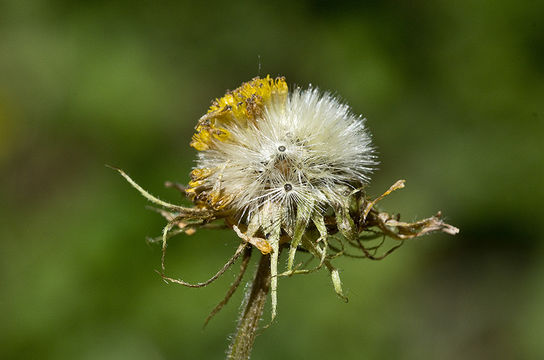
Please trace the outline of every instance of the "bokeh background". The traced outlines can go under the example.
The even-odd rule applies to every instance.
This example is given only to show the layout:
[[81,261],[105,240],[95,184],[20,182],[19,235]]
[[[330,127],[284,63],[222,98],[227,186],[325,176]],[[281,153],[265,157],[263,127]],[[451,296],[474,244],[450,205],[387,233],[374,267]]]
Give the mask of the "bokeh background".
[[[199,290],[164,284],[154,271],[160,264],[160,248],[147,244],[144,237],[159,235],[164,221],[158,215],[145,209],[146,201],[104,163],[122,167],[149,191],[169,201],[180,202],[179,194],[163,187],[165,179],[186,183],[196,152],[188,146],[193,127],[213,99],[257,75],[285,75],[290,86],[312,84],[339,95],[368,120],[381,161],[368,192],[378,195],[399,178],[407,179],[407,188],[386,198],[381,206],[412,221],[442,210],[449,222],[461,228],[460,236],[434,235],[412,241],[383,262],[343,259],[337,261],[350,302],[345,304],[335,296],[326,272],[280,280],[278,321],[257,337],[254,359],[544,359],[544,253],[542,225],[544,192],[544,2],[534,1],[309,1],[240,2],[2,0],[0,10],[0,359],[221,359],[234,327],[242,294],[241,290],[203,332],[202,322],[235,277],[237,265],[213,285]],[[202,281],[218,270],[238,244],[232,232],[202,232],[171,241],[167,258],[170,275],[190,281]]]

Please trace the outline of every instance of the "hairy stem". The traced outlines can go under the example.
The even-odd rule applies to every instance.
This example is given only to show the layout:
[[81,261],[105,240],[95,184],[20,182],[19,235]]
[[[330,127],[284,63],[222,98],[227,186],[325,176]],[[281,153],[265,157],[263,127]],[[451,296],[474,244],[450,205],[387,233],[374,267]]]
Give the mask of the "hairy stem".
[[271,278],[270,267],[270,255],[263,255],[259,263],[251,288],[247,290],[244,308],[238,321],[238,326],[235,334],[233,338],[227,354],[227,360],[245,360],[249,359],[258,328],[258,324],[262,316],[268,293],[270,289],[270,282]]

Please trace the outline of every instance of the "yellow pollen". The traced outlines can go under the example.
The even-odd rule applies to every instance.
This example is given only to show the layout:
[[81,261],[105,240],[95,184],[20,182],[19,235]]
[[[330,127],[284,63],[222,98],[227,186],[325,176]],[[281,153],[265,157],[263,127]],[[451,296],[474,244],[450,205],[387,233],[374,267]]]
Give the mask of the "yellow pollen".
[[200,119],[196,128],[196,132],[192,138],[191,146],[199,151],[209,150],[215,146],[214,139],[224,142],[230,138],[230,133],[220,125],[236,122],[244,126],[249,121],[255,121],[262,112],[265,105],[273,100],[285,100],[288,92],[288,88],[284,78],[280,77],[273,79],[268,75],[263,79],[257,77],[250,81],[242,84],[239,88],[229,92],[222,97],[214,101],[206,114]]

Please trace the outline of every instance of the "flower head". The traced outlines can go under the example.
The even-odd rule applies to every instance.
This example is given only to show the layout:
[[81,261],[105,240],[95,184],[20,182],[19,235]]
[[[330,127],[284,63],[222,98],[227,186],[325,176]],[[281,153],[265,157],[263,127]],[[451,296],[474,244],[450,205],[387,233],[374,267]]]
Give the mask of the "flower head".
[[236,223],[246,224],[255,223],[255,233],[260,230],[265,236],[279,230],[290,237],[294,234],[297,214],[309,217],[314,214],[320,216],[329,210],[344,206],[346,194],[362,187],[369,179],[371,168],[376,162],[369,135],[364,125],[364,119],[352,113],[349,107],[330,95],[311,88],[306,90],[296,89],[289,94],[284,78],[272,79],[268,77],[264,79],[256,78],[214,102],[208,113],[200,119],[191,146],[200,151],[196,167],[191,174],[192,180],[187,193],[198,206],[229,212]]
[[[375,209],[376,203],[393,191],[404,187],[404,180],[399,180],[382,195],[372,201],[366,196],[365,187],[376,161],[373,146],[363,118],[352,113],[349,107],[333,96],[311,87],[305,90],[298,88],[289,93],[285,78],[263,78],[255,78],[214,101],[207,113],[199,119],[191,144],[198,152],[198,159],[187,188],[178,186],[196,206],[191,208],[170,204],[156,198],[143,189],[121,170],[117,169],[135,188],[149,200],[164,209],[157,209],[168,221],[161,238],[163,252],[161,277],[166,280],[192,287],[206,286],[220,276],[244,252],[241,274],[212,315],[226,303],[240,282],[250,254],[248,243],[258,248],[270,265],[270,290],[272,301],[272,318],[276,315],[278,277],[310,272],[325,267],[329,270],[335,292],[345,300],[338,271],[330,262],[340,255],[378,260],[383,259],[406,240],[434,231],[456,234],[458,229],[440,220],[440,214],[414,223],[401,222],[399,217]],[[214,220],[222,220],[235,231],[242,241],[234,255],[218,273],[206,282],[194,284],[165,276],[164,257],[168,238],[182,232],[190,234],[197,228],[212,227]],[[294,264],[295,254],[302,249],[318,259],[319,265],[312,269],[300,268]],[[289,248],[286,270],[278,274],[278,258],[282,248]],[[382,248],[386,236],[399,242],[381,255],[376,252]],[[359,252],[354,254],[345,249],[350,246]],[[378,243],[368,244],[376,239]]]

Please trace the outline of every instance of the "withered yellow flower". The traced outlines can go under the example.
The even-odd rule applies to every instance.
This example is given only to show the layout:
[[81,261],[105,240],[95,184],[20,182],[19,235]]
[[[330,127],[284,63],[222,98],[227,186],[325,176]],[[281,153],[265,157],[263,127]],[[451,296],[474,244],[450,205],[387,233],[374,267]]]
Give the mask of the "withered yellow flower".
[[326,244],[327,238],[324,215],[331,212],[344,217],[349,212],[350,194],[361,189],[367,181],[371,168],[376,162],[369,136],[365,128],[363,118],[352,113],[349,107],[330,95],[311,88],[306,90],[296,89],[290,93],[284,78],[271,79],[268,75],[265,79],[255,78],[214,102],[207,114],[199,120],[191,146],[200,151],[197,166],[192,173],[187,193],[197,206],[211,210],[227,212],[230,220],[239,236],[258,246],[263,253],[272,250],[271,261],[273,310],[276,306],[277,262],[280,246],[284,242],[292,244],[287,271],[292,271],[295,252],[309,226],[316,228],[320,234],[319,240]]
[[[158,210],[169,220],[161,238],[163,246],[163,278],[188,286],[204,286],[217,278],[239,257],[249,244],[259,249],[262,254],[270,257],[270,291],[272,302],[272,320],[276,314],[278,277],[313,271],[325,266],[330,272],[332,283],[337,294],[344,299],[338,270],[330,263],[333,258],[343,255],[377,260],[387,256],[405,240],[433,231],[455,234],[458,230],[440,220],[439,215],[414,223],[406,223],[386,213],[377,211],[374,206],[382,197],[405,186],[403,180],[396,182],[383,196],[371,201],[364,191],[376,159],[370,136],[365,126],[365,120],[336,98],[315,88],[288,90],[285,78],[255,78],[214,101],[207,113],[199,119],[190,145],[198,151],[198,159],[185,193],[195,206],[191,208],[168,204],[150,195],[119,169],[120,173],[148,199],[170,211]],[[208,282],[193,285],[164,276],[164,251],[169,236],[208,226],[218,218],[234,230],[241,240],[241,244],[232,259]],[[319,265],[312,270],[296,268],[294,261],[297,251],[302,249],[319,260]],[[387,236],[400,242],[380,257],[375,254],[384,242],[372,246],[365,245],[369,240]],[[289,248],[286,270],[278,273],[278,259],[282,248]],[[348,245],[361,251],[357,256],[344,250]]]

